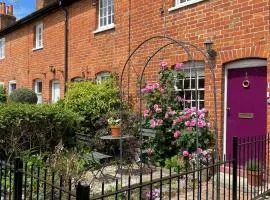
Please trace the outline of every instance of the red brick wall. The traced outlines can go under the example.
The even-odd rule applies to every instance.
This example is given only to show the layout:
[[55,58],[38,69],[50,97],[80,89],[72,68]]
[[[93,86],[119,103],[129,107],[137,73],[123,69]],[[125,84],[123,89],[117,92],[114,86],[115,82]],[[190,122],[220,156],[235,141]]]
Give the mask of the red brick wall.
[[[165,35],[203,47],[203,42],[210,37],[214,42],[214,48],[218,52],[216,69],[219,128],[219,140],[222,145],[224,82],[224,63],[239,59],[252,57],[269,58],[269,2],[265,0],[235,0],[231,1],[223,0],[208,0],[170,12],[167,9],[174,6],[174,0],[131,0],[131,11],[129,12],[129,1],[115,0],[115,29],[93,34],[97,27],[97,7],[88,0],[80,0],[69,7],[70,16],[69,23],[69,80],[73,78],[84,74],[85,78],[93,78],[99,71],[116,71],[119,75],[129,52],[129,43],[132,50],[140,43],[151,36],[160,35]],[[29,24],[6,36],[6,58],[0,61],[0,81],[4,81],[7,86],[9,80],[17,79],[17,85],[31,87],[34,79],[38,78],[43,80],[45,100],[50,101],[50,89],[49,84],[52,79],[59,79],[62,83],[61,90],[63,94],[64,40],[64,12],[60,10],[39,20],[43,21],[45,30],[44,37],[44,46],[42,50],[33,51],[33,36],[34,23]],[[130,70],[130,91],[135,97],[137,77],[140,73],[145,60],[153,50],[166,42],[157,40],[147,44],[136,54],[125,72],[125,86],[127,86],[127,75]],[[158,54],[151,62],[145,72],[145,79],[152,82],[158,78],[158,62],[162,58],[173,64],[179,61],[187,60],[186,54],[179,47],[171,46]],[[208,68],[206,69],[205,106],[213,114],[213,86]],[[49,66],[55,66],[56,74],[49,72]],[[192,54],[195,59],[203,59],[197,54]],[[130,14],[130,34],[129,36],[129,13]],[[161,8],[165,9],[165,13],[161,14]],[[268,123],[268,131],[270,128],[270,123]],[[270,114],[268,110],[268,122]]]

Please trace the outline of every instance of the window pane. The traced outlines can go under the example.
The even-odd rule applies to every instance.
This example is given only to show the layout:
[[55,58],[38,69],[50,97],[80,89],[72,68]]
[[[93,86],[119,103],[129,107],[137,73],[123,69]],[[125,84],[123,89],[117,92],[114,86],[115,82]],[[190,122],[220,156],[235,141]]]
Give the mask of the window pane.
[[108,15],[111,15],[112,13],[112,7],[110,5],[108,8]]
[[37,83],[37,93],[42,93],[42,82],[40,81],[38,82]]
[[184,79],[184,89],[190,89],[190,79]]
[[204,91],[199,91],[199,98],[200,100],[204,100]]
[[112,19],[110,15],[108,19],[108,24],[111,24],[112,23]]
[[104,15],[103,9],[101,7],[100,12],[100,17],[103,17]]
[[204,108],[204,101],[200,101],[199,103],[199,107],[200,109]]
[[191,89],[195,89],[195,79],[191,79]]
[[204,89],[204,79],[199,79],[198,82],[198,88]]

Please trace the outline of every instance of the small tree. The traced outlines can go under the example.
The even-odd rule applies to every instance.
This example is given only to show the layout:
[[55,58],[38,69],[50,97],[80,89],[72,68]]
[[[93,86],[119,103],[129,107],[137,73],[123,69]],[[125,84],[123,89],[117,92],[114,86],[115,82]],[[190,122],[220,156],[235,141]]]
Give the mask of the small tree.
[[34,91],[31,90],[27,88],[20,88],[18,89],[17,89],[12,92],[11,93],[8,100],[12,103],[21,103],[36,104],[38,100],[37,96]]

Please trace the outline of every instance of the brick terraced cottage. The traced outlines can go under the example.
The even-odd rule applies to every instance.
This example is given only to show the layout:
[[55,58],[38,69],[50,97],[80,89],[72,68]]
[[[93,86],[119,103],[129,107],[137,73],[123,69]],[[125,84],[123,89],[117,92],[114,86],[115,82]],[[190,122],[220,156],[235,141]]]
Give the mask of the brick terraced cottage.
[[[216,65],[219,140],[220,148],[225,153],[231,153],[231,145],[232,135],[247,136],[266,134],[270,129],[270,111],[268,111],[267,98],[269,97],[270,87],[269,63],[270,35],[270,2],[265,0],[121,0],[36,0],[36,11],[17,21],[13,14],[13,6],[0,3],[0,81],[9,92],[20,87],[26,87],[31,88],[38,94],[39,102],[55,102],[64,95],[66,82],[96,78],[101,81],[113,72],[120,74],[123,66],[130,52],[140,43],[146,39],[156,35],[166,35],[182,41],[187,41],[203,48],[204,41],[209,38],[214,42],[214,48],[217,52]],[[202,60],[197,60],[199,72],[196,78],[187,65],[186,76],[187,83],[182,94],[194,104],[194,82],[197,77],[199,84],[199,95],[200,107],[204,107],[213,113],[213,86],[209,71]],[[159,69],[157,65],[160,59],[167,58],[168,63],[174,63],[188,59],[182,53],[178,53],[175,47],[162,51],[146,71],[146,80],[153,81],[157,79]],[[130,82],[135,82],[145,59],[150,52],[163,42],[157,42],[148,45],[135,56],[134,60],[129,64]],[[130,89],[133,94],[137,91],[136,84],[131,84]],[[250,85],[246,87],[244,80],[249,80]]]

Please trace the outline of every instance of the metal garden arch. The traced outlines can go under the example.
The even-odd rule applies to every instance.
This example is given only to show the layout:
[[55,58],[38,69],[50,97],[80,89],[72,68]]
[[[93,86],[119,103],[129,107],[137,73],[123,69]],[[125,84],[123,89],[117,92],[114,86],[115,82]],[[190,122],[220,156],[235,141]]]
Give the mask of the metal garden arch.
[[[211,74],[211,76],[213,83],[214,111],[214,133],[216,138],[215,145],[215,156],[217,160],[219,154],[218,151],[218,137],[217,104],[216,90],[215,69],[215,62],[216,52],[212,48],[212,43],[209,39],[205,41],[206,51],[195,45],[166,36],[154,36],[144,41],[138,45],[135,49],[128,57],[122,69],[120,77],[121,106],[120,111],[120,116],[122,120],[123,107],[122,107],[125,95],[124,92],[124,87],[123,85],[125,72],[129,63],[137,52],[144,47],[144,45],[156,40],[161,40],[166,43],[162,45],[159,48],[152,52],[152,54],[146,59],[141,73],[139,77],[140,82],[139,99],[139,110],[140,118],[139,122],[140,132],[140,140],[142,140],[141,124],[142,122],[142,96],[141,92],[142,86],[142,81],[144,77],[145,70],[149,64],[150,61],[161,51],[169,46],[173,45],[183,50],[187,56],[189,61],[191,62],[191,66],[195,69],[195,74],[197,78],[197,69],[195,65],[194,59],[192,53],[198,53],[203,57],[205,62],[209,67]],[[196,98],[195,101],[196,109],[196,113],[198,110],[198,81],[199,80],[195,79],[195,94]],[[120,166],[122,170],[122,143],[123,141],[120,137]],[[198,145],[198,116],[196,122],[196,129],[197,147]],[[121,173],[121,183],[122,181],[122,171]]]

